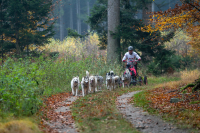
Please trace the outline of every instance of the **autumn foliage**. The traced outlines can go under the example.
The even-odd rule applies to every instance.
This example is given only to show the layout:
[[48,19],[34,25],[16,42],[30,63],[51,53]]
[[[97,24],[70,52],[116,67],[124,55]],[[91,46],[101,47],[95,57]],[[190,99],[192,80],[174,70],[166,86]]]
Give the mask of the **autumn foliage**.
[[146,26],[141,28],[142,31],[152,32],[157,31],[165,31],[170,29],[171,30],[185,29],[186,30],[188,34],[192,39],[189,43],[191,46],[199,51],[200,51],[200,33],[199,35],[200,29],[200,24],[199,26],[200,18],[200,0],[196,0],[190,1],[182,0],[183,5],[179,5],[177,4],[174,9],[169,8],[169,9],[163,12],[163,11],[154,12],[150,12],[150,21],[151,23],[150,24]]
[[[151,90],[149,90],[143,94],[145,94],[145,100],[150,102],[148,102],[148,104],[150,108],[152,108],[162,115],[167,115],[167,117],[172,117],[174,122],[175,120],[177,124],[183,124],[188,126],[189,127],[200,129],[200,108],[199,103],[200,105],[200,98],[199,96],[200,90],[193,92],[192,87],[188,87],[185,89],[180,89],[184,86],[198,78],[200,74],[198,70],[193,70],[195,71],[186,71],[181,73],[181,80],[179,81],[173,81],[162,84],[157,85],[155,89]],[[179,101],[176,103],[172,103],[170,102],[171,98],[177,98]]]
[[[72,104],[70,103],[66,103],[62,102],[65,101],[70,95],[70,93],[59,93],[61,94],[56,94],[51,96],[47,98],[44,98],[44,106],[40,108],[42,109],[38,112],[43,114],[41,119],[42,119],[39,126],[42,131],[46,133],[57,133],[58,131],[51,127],[46,123],[50,122],[51,123],[59,122],[63,124],[64,125],[70,125],[75,122],[71,116],[71,111],[61,112],[56,112],[55,110],[60,107],[69,106]],[[64,116],[70,116],[66,119],[68,120],[64,119],[63,120]],[[48,119],[48,122],[47,121]]]
[[[178,118],[180,123],[183,122],[186,124],[191,125],[192,127],[200,129],[200,124],[199,126],[200,120],[200,116],[198,112],[200,111],[200,107],[199,105],[200,101],[198,92],[192,93],[192,88],[190,87],[185,90],[187,93],[184,94],[179,91],[179,89],[167,88],[157,88],[151,91],[149,91],[150,94],[148,95],[147,100],[151,101],[150,104],[151,107],[155,109],[159,110],[160,113],[167,113],[171,116],[177,117],[176,118],[177,120]],[[181,101],[177,103],[170,103],[170,99],[174,97],[180,99],[181,99]]]

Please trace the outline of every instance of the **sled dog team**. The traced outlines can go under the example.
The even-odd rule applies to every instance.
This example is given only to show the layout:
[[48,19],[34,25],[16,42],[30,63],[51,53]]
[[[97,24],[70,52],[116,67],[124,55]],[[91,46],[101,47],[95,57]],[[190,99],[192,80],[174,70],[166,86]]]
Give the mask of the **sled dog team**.
[[[82,77],[82,79],[81,83],[78,76],[72,78],[71,82],[72,94],[76,96],[78,96],[79,84],[81,84],[82,92],[83,97],[89,93],[89,90],[92,93],[96,92],[97,90],[101,90],[101,88],[103,84],[103,78],[102,76],[94,75],[89,76],[89,72],[87,70],[86,72],[86,76]],[[110,71],[110,72],[106,74],[106,86],[110,91],[113,90],[118,87],[122,83],[123,88],[125,82],[128,86],[128,88],[131,81],[131,76],[129,70],[127,69],[124,74],[120,77],[116,75],[115,75],[113,71]]]

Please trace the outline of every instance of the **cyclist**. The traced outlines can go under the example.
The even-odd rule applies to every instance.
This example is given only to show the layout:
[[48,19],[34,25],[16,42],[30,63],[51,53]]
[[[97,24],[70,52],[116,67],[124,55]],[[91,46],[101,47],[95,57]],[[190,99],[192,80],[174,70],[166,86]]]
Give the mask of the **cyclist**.
[[[130,64],[136,60],[136,58],[139,62],[141,59],[141,57],[135,52],[133,52],[133,47],[131,46],[128,47],[128,52],[126,52],[122,60],[122,61],[127,63],[126,68],[128,68],[130,71]],[[134,66],[136,71],[137,74],[137,61]]]

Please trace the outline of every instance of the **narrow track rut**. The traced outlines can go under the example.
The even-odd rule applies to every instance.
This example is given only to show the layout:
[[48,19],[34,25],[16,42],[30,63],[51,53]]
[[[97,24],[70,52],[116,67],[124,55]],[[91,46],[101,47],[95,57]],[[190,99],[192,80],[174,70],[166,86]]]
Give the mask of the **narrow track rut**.
[[164,121],[160,118],[158,116],[150,115],[149,116],[148,112],[144,112],[142,108],[136,107],[132,104],[128,103],[129,100],[132,96],[141,91],[137,91],[129,93],[128,93],[118,97],[117,100],[117,107],[119,111],[123,114],[124,118],[125,118],[132,123],[134,127],[135,127],[140,131],[144,133],[191,133],[187,130],[185,130],[177,128],[175,125],[168,123]]
[[[59,107],[54,110],[53,113],[55,113],[57,118],[55,120],[51,121],[46,121],[46,124],[52,129],[48,132],[55,133],[77,133],[75,126],[74,120],[73,119],[71,113],[70,107],[72,104],[72,103],[78,98],[74,96],[70,96],[66,98],[67,99],[60,103],[56,103],[59,105],[59,104],[63,104],[64,106]],[[56,106],[58,105],[53,105]]]

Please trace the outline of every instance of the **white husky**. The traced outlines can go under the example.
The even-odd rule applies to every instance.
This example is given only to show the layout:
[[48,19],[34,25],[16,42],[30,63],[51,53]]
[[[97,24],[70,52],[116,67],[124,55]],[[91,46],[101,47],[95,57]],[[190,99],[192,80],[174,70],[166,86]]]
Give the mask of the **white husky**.
[[126,69],[125,73],[122,75],[122,79],[123,83],[122,84],[124,89],[124,83],[126,83],[128,87],[129,87],[131,80],[131,75],[129,69]]
[[82,78],[81,85],[82,89],[82,93],[83,97],[88,94],[89,86],[89,73],[90,72],[86,71],[86,76]]
[[106,85],[107,89],[111,90],[112,88],[112,77],[109,72],[108,74],[107,72],[106,77]]
[[[79,79],[79,77],[77,76],[75,77],[73,77],[71,81],[72,94],[76,96],[78,96],[79,82],[80,84]],[[75,93],[76,90],[76,95]]]
[[92,93],[96,92],[95,91],[96,85],[96,80],[95,76],[90,76],[89,79],[89,88]]
[[101,76],[95,76],[96,84],[96,86],[95,91],[100,90],[101,90],[101,89],[103,82],[103,77]]
[[112,79],[112,86],[113,90],[119,87],[120,77],[118,76],[113,76]]

